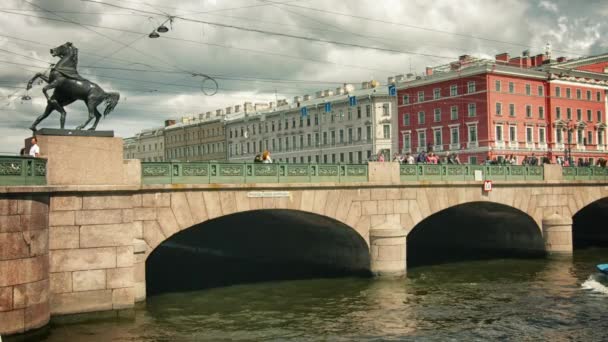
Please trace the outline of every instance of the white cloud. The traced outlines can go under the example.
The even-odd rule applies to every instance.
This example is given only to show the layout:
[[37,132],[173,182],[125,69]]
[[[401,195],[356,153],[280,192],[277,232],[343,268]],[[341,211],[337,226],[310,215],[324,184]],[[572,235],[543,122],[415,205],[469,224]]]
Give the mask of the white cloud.
[[546,10],[556,13],[558,12],[558,8],[557,4],[547,0],[543,0],[539,2],[539,7]]

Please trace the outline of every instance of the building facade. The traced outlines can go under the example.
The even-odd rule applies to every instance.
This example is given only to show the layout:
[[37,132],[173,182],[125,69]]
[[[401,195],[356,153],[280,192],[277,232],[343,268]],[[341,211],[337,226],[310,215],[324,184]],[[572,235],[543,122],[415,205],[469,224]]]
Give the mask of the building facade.
[[162,127],[159,128],[147,129],[141,131],[134,136],[124,140],[123,153],[125,159],[139,159],[145,162],[161,162],[165,160],[164,145],[164,131]]
[[174,123],[165,127],[165,158],[169,161],[221,161],[226,160],[225,137],[225,130],[224,125],[225,115],[223,110],[219,110],[214,113],[199,114],[199,118],[189,117],[185,117],[178,123]]
[[319,91],[314,98],[308,95],[294,98],[293,105],[281,100],[276,106],[272,102],[267,109],[259,110],[257,105],[254,112],[235,115],[227,120],[226,127],[228,150],[228,160],[233,161],[253,161],[256,155],[268,150],[275,162],[292,163],[363,163],[380,153],[389,159],[392,152],[392,133],[396,118],[396,109],[394,97],[389,97],[385,87],[379,88],[374,82],[364,82],[360,90],[353,90],[351,86],[337,88],[334,94],[332,90]]
[[[500,159],[513,154],[520,163],[527,155],[545,156],[554,160],[557,156],[588,159],[592,162],[606,155],[606,123],[608,74],[573,69],[567,62],[551,61],[547,55],[529,56],[510,58],[505,54],[495,56],[497,60],[480,60],[465,56],[447,66],[428,68],[425,77],[407,77],[397,76],[399,127],[399,149],[405,153],[418,153],[422,151],[432,151],[440,154],[457,153],[462,162],[477,164],[487,159]],[[588,68],[589,64],[580,60],[576,67]],[[603,59],[591,58],[591,63],[604,63]]]

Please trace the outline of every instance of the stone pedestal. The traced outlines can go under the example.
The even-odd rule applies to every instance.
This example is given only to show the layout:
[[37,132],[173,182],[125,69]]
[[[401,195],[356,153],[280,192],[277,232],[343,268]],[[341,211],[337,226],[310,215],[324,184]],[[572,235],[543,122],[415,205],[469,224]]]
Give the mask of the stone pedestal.
[[407,231],[397,224],[386,223],[376,228],[370,230],[370,249],[371,271],[375,276],[386,277],[384,276],[395,277],[406,275],[406,239]]
[[556,213],[555,213],[542,220],[543,237],[545,242],[545,250],[551,254],[573,254],[572,229],[572,219],[568,217],[563,217]]
[[[47,159],[47,185],[137,185],[140,180],[132,176],[138,172],[131,170],[138,165],[126,163],[123,159],[123,142],[121,138],[97,136],[50,135],[37,135],[41,157]],[[26,150],[31,139],[30,137],[26,142]]]

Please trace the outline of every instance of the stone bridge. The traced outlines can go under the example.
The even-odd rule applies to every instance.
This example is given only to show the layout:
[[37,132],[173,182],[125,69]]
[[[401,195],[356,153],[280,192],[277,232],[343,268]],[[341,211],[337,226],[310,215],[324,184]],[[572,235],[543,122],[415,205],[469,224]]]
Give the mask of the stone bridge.
[[[368,180],[363,182],[278,183],[250,184],[143,184],[139,161],[126,161],[114,185],[107,180],[95,181],[81,175],[80,184],[60,184],[69,181],[69,170],[53,175],[49,159],[48,185],[0,186],[0,334],[18,333],[46,325],[51,315],[67,314],[130,308],[146,298],[146,261],[158,246],[180,232],[190,229],[205,229],[205,224],[214,220],[234,215],[282,210],[292,214],[305,213],[349,227],[351,234],[349,239],[362,241],[369,254],[369,271],[378,276],[404,275],[407,267],[406,250],[408,235],[426,219],[444,210],[466,204],[491,203],[510,208],[529,218],[535,223],[544,242],[541,247],[524,244],[523,248],[562,253],[572,253],[572,217],[584,208],[608,196],[608,182],[595,180],[562,180],[561,168],[547,164],[543,170],[545,180],[500,180],[494,182],[492,191],[486,192],[479,181],[402,181],[398,164],[388,163],[370,164]],[[514,241],[526,240],[515,237]]]

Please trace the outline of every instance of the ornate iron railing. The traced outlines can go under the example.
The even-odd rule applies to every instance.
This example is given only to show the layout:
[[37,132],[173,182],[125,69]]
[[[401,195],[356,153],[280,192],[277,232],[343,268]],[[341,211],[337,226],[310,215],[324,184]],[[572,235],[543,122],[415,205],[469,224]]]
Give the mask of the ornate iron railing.
[[364,164],[284,164],[242,163],[184,162],[169,162],[161,163],[147,162],[142,164],[142,184],[198,184],[221,183],[288,183],[311,182],[368,182],[368,166]]
[[563,180],[608,180],[608,168],[602,167],[597,167],[563,167],[562,170]]
[[403,163],[400,167],[400,177],[401,181],[460,181],[487,180],[544,180],[543,166],[506,166],[492,165],[488,166],[480,165],[448,165],[418,164],[412,165]]
[[47,159],[15,156],[0,156],[0,186],[34,185],[46,185],[46,160]]

